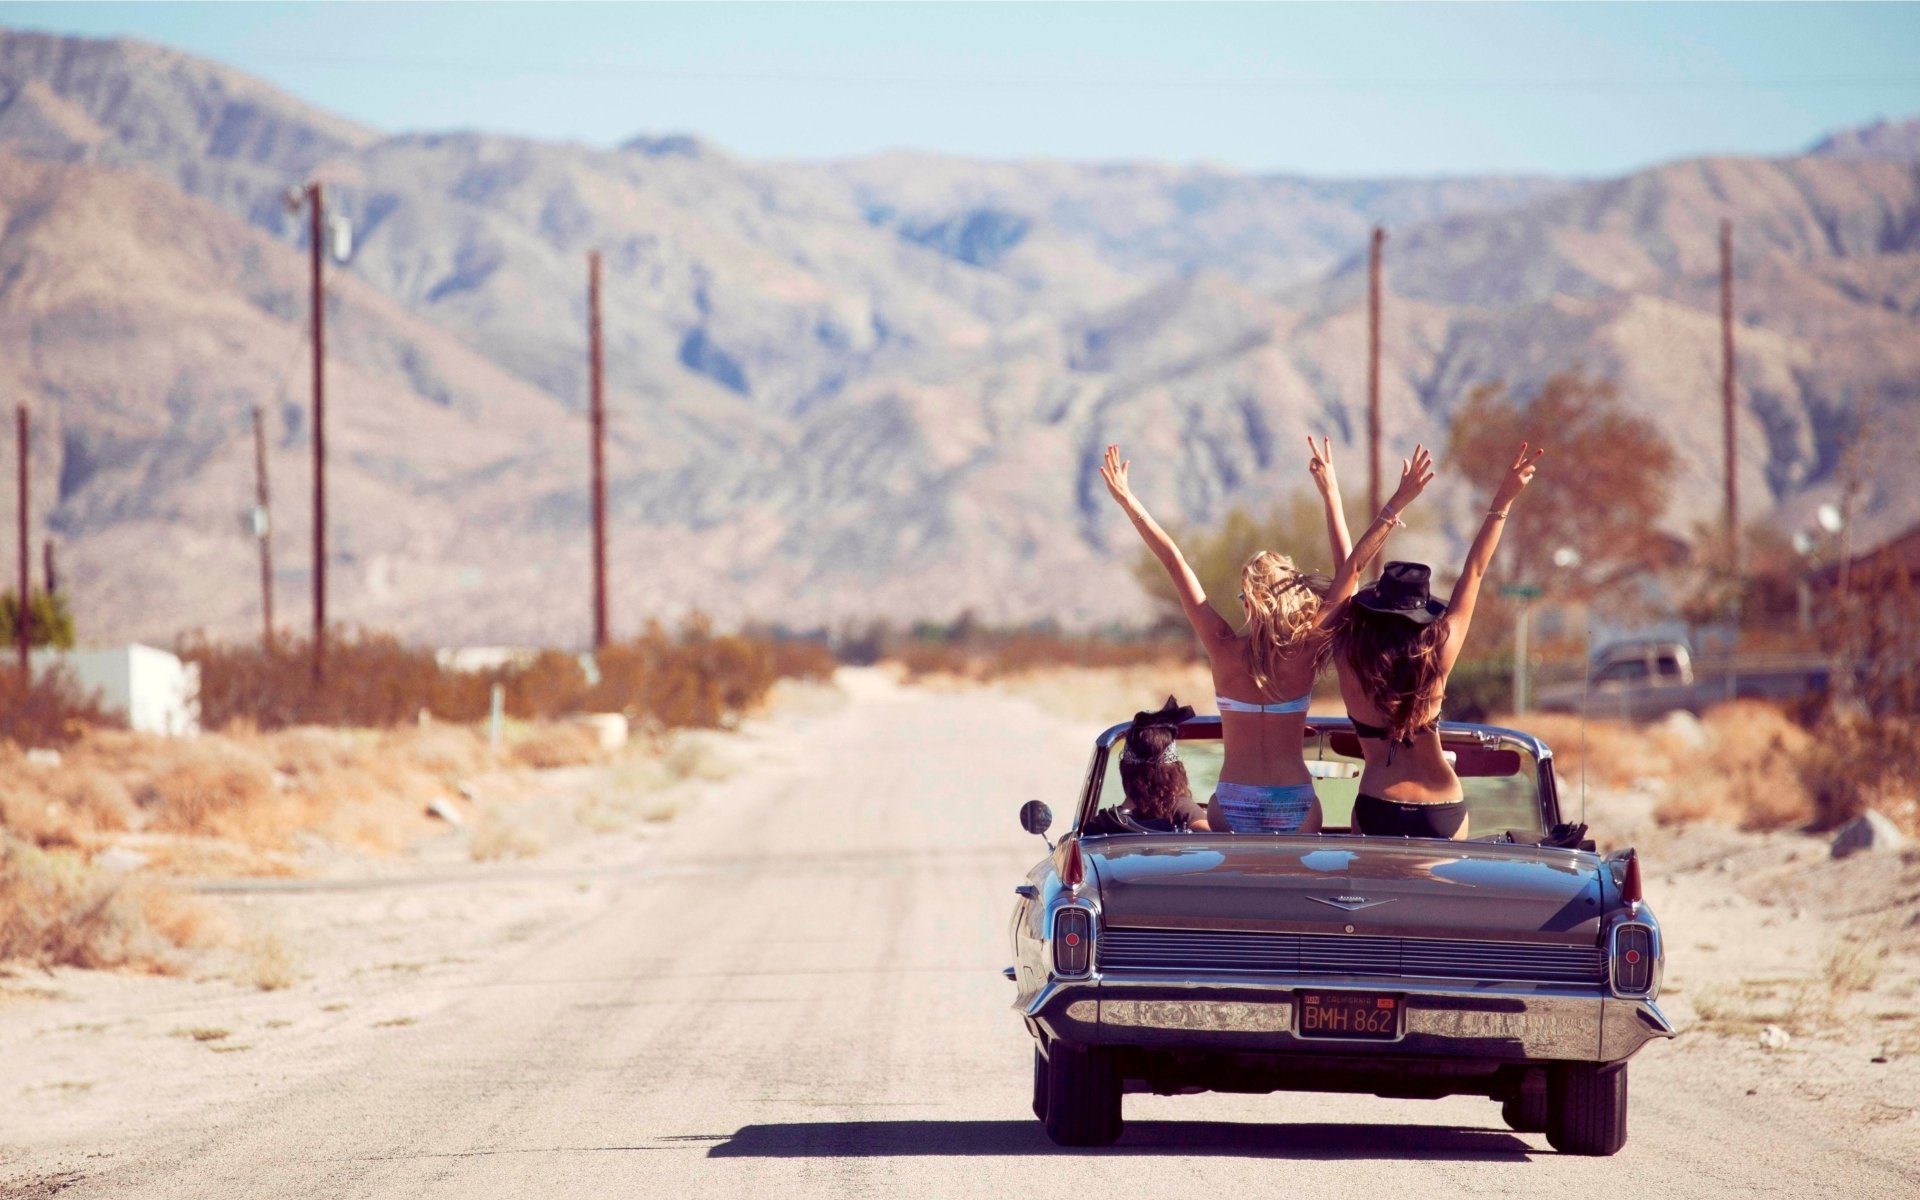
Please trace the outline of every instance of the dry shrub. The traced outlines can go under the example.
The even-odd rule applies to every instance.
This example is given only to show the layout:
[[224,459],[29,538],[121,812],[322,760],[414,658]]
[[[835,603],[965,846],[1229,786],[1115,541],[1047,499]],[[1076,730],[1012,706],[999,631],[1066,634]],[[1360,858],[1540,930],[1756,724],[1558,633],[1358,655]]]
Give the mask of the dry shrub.
[[1895,714],[1883,717],[1835,715],[1823,723],[1799,765],[1800,781],[1813,797],[1814,825],[1822,829],[1835,827],[1873,807],[1911,834],[1920,834],[1920,719]]
[[1801,784],[1799,766],[1813,743],[1812,736],[1773,706],[1756,701],[1737,701],[1710,708],[1701,723],[1706,745],[1696,748],[1656,729],[1651,737],[1674,764],[1668,797],[1655,816],[1663,824],[1710,818],[1748,829],[1766,829],[1803,824],[1814,815],[1813,798]]
[[543,832],[533,826],[525,816],[497,808],[491,808],[481,812],[475,820],[470,847],[471,856],[476,862],[531,857],[546,849],[547,840]]
[[103,834],[128,828],[138,821],[138,813],[125,785],[108,773],[85,766],[29,764],[19,752],[0,742],[0,827],[41,847],[85,847],[96,841]]
[[637,638],[609,646],[596,656],[601,681],[590,685],[579,655],[547,649],[518,664],[485,671],[466,671],[442,665],[431,650],[406,646],[389,634],[345,630],[329,637],[326,680],[317,686],[312,679],[310,644],[293,638],[272,649],[199,640],[183,643],[180,654],[200,668],[202,722],[209,728],[224,729],[243,722],[266,731],[301,725],[391,727],[418,722],[422,713],[444,720],[475,723],[488,717],[494,684],[504,687],[507,712],[519,719],[549,720],[583,711],[618,711],[664,727],[716,727],[759,703],[776,680],[791,674],[814,679],[832,671],[832,659],[820,645],[760,636],[714,634],[706,619],[694,617],[674,634],[655,624]]
[[534,727],[513,742],[509,749],[509,757],[517,764],[538,769],[550,769],[591,764],[599,761],[602,756],[597,733],[581,725],[546,724]]
[[272,930],[258,930],[241,947],[240,966],[235,976],[238,981],[263,991],[283,990],[294,985],[300,978],[294,954],[283,938]]
[[1495,716],[1490,723],[1524,730],[1537,736],[1553,750],[1556,773],[1565,788],[1579,780],[1583,756],[1589,784],[1604,788],[1624,788],[1644,777],[1665,775],[1672,763],[1642,731],[1611,721],[1586,720],[1583,737],[1580,717],[1568,714],[1539,712],[1520,717]]
[[102,710],[98,694],[84,691],[64,667],[41,672],[24,684],[16,669],[0,670],[0,741],[11,741],[23,746],[58,746],[70,742],[91,728],[110,727],[124,723],[119,718]]
[[182,968],[177,949],[209,943],[219,928],[198,903],[140,881],[90,868],[74,854],[45,851],[0,833],[0,961],[25,961],[41,967],[124,968],[170,973]]
[[151,778],[135,794],[141,806],[151,811],[153,824],[160,829],[184,833],[205,833],[230,823],[269,801],[277,790],[273,764],[250,745],[234,739],[203,738],[180,741],[171,763]]

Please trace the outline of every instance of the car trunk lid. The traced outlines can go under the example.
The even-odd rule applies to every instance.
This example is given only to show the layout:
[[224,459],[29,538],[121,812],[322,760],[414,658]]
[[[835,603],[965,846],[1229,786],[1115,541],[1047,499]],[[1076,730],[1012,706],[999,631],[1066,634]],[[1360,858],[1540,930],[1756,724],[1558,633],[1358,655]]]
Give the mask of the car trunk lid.
[[1530,941],[1592,944],[1603,904],[1597,857],[1587,853],[1509,844],[1455,843],[1414,839],[1257,838],[1189,834],[1176,839],[1146,836],[1090,838],[1083,848],[1099,890],[1103,926],[1119,928],[1253,930],[1425,937],[1506,937]]

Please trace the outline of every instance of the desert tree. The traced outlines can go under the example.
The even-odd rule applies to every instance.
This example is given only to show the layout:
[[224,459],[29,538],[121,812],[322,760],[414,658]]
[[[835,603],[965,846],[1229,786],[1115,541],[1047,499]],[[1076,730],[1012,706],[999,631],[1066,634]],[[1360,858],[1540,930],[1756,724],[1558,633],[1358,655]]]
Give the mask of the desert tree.
[[[1522,438],[1547,448],[1547,469],[1525,505],[1516,507],[1501,547],[1501,569],[1508,578],[1534,584],[1553,583],[1563,594],[1584,599],[1645,569],[1672,561],[1673,540],[1656,529],[1671,496],[1668,481],[1677,459],[1673,448],[1652,422],[1624,410],[1613,381],[1572,371],[1552,375],[1530,396],[1517,396],[1497,382],[1474,389],[1455,412],[1448,443],[1447,472],[1473,482],[1496,478]],[[1577,554],[1577,565],[1556,567],[1555,554],[1569,548]]]

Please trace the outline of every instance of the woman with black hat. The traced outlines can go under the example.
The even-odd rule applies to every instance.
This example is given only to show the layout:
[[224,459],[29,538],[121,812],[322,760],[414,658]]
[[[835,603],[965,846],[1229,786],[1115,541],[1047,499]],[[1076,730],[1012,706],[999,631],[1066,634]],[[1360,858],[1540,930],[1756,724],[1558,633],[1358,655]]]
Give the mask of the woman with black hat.
[[1342,694],[1365,759],[1351,826],[1356,832],[1372,835],[1463,838],[1468,834],[1467,809],[1460,781],[1445,757],[1436,726],[1447,680],[1464,644],[1480,589],[1511,505],[1533,478],[1542,450],[1529,451],[1525,442],[1499,484],[1448,603],[1429,595],[1430,567],[1419,563],[1388,562],[1379,580],[1354,595],[1337,627],[1334,658]]

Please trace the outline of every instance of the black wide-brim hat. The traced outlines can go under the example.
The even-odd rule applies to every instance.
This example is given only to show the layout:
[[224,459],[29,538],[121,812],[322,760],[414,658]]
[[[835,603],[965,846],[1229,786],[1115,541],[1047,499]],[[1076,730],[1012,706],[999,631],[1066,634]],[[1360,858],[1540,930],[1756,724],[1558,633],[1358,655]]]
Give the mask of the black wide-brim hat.
[[1386,563],[1378,580],[1357,592],[1353,598],[1353,603],[1374,612],[1399,617],[1420,625],[1430,624],[1446,612],[1446,604],[1432,597],[1429,589],[1431,570],[1426,564],[1395,561]]

